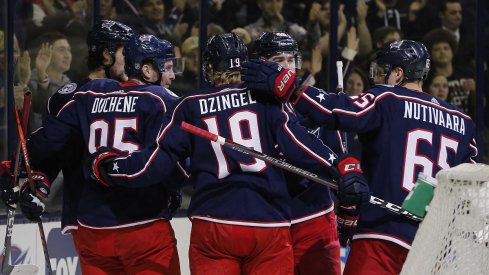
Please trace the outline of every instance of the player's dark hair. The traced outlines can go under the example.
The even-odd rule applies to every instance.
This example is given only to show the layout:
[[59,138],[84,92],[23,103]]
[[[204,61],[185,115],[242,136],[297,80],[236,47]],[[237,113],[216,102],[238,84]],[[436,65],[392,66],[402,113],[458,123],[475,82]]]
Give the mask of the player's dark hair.
[[[89,70],[92,71],[102,66],[106,67],[105,68],[107,74],[108,69],[115,61],[115,53],[117,49],[124,46],[134,34],[134,31],[126,25],[112,20],[101,20],[91,28],[87,35],[86,42],[87,42],[88,50],[87,65]],[[104,59],[103,53],[106,48],[112,57],[112,64],[105,66],[104,65]]]

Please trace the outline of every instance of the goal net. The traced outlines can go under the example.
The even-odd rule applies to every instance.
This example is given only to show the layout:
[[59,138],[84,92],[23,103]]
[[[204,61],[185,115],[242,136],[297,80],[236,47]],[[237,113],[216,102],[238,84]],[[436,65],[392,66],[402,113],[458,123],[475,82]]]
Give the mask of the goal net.
[[433,199],[429,206],[427,214],[422,222],[416,235],[413,244],[403,268],[401,275],[419,275],[423,274],[450,275],[462,275],[489,274],[489,166],[482,164],[462,164],[452,168],[440,171],[436,176],[438,184],[435,190]]

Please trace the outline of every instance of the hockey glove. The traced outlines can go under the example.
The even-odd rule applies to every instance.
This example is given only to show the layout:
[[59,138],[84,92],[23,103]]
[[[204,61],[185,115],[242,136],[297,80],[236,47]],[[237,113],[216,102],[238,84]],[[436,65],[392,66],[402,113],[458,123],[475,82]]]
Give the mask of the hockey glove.
[[363,175],[360,165],[360,161],[351,155],[346,154],[336,159],[336,166],[340,175],[338,179],[338,190],[337,195],[339,200],[341,204],[352,205],[357,205],[357,206],[368,203],[370,199],[370,195],[369,186],[367,181]]
[[45,207],[44,203],[29,190],[29,188],[24,188],[21,193],[20,198],[20,207],[22,212],[27,219],[34,221],[38,221],[42,214],[44,213]]
[[[43,200],[47,200],[50,193],[51,182],[45,174],[41,172],[36,171],[32,171],[31,173],[34,184],[36,190],[35,195],[39,198]],[[21,178],[21,184],[20,184],[22,192],[24,189],[28,189],[29,187],[28,179],[27,178],[23,178],[22,180]],[[22,177],[26,177],[25,173],[23,173]]]
[[171,191],[169,191],[169,202],[168,206],[170,211],[172,215],[179,209],[182,203],[182,196],[180,192],[181,191],[173,190]]
[[358,207],[354,206],[343,205],[339,205],[336,210],[337,223],[338,229],[338,234],[340,245],[346,248],[350,243],[355,232],[359,215],[359,211]]
[[119,156],[117,153],[112,152],[106,147],[100,147],[97,152],[93,153],[89,158],[89,171],[91,179],[107,187],[111,187],[113,185],[107,172],[108,168],[113,162],[114,159]]
[[250,60],[243,63],[241,73],[242,80],[249,89],[268,93],[266,94],[274,95],[279,99],[284,102],[295,99],[294,93],[295,93],[299,85],[299,80],[293,71],[284,68],[275,62],[260,60]]

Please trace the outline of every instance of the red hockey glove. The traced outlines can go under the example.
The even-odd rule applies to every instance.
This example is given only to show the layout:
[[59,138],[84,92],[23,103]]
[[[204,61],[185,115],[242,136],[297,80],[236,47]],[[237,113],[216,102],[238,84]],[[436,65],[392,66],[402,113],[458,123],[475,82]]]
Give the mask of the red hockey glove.
[[110,187],[114,185],[111,181],[109,176],[107,172],[109,165],[113,164],[113,160],[119,156],[117,153],[112,152],[106,147],[100,147],[97,152],[91,155],[89,159],[89,171],[91,179],[107,187]]
[[20,200],[20,207],[22,212],[27,219],[34,221],[38,221],[42,214],[44,213],[45,207],[44,203],[35,195],[28,189],[30,188],[25,188],[21,191]]
[[295,94],[299,84],[299,80],[293,71],[284,68],[275,62],[260,60],[250,60],[242,63],[241,77],[244,83],[249,89],[267,93],[267,94],[274,95],[283,102],[287,102],[296,98]]
[[335,162],[340,176],[338,180],[338,190],[337,195],[339,200],[341,204],[352,205],[360,205],[368,203],[370,199],[370,195],[369,186],[367,181],[363,175],[363,171],[361,169],[359,160],[351,155],[345,154],[337,159]]
[[337,223],[338,229],[338,233],[339,241],[341,246],[346,247],[350,244],[356,228],[359,214],[359,209],[355,206],[339,205],[336,210]]

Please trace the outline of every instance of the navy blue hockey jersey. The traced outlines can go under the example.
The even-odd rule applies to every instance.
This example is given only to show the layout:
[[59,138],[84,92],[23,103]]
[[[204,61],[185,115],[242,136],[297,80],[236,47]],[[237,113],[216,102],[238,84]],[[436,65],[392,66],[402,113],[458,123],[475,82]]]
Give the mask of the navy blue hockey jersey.
[[[82,163],[82,155],[83,151],[81,149],[83,142],[80,135],[71,135],[71,136],[65,147],[49,160],[45,160],[36,154],[30,156],[31,165],[34,170],[44,171],[52,182],[61,170],[63,174],[63,192],[61,220],[61,233],[67,233],[72,229],[76,229],[78,225],[77,218],[77,209],[84,182],[81,161]],[[64,105],[73,98],[74,93],[92,79],[86,78],[79,81],[67,83],[63,86],[54,94],[49,99],[47,105],[47,114],[55,117]],[[35,136],[42,132],[35,132],[31,135],[31,139],[35,139]]]
[[[439,170],[467,162],[473,162],[477,152],[475,141],[475,125],[469,117],[457,108],[428,94],[397,86],[377,85],[352,100],[343,94],[326,93],[310,86],[297,102],[296,110],[315,122],[326,127],[348,131],[358,132],[359,138],[362,145],[362,166],[373,195],[395,204],[400,205],[414,185],[419,171],[434,177]],[[355,238],[377,238],[391,241],[409,249],[419,224],[401,216],[397,216],[384,209],[369,205],[362,209]]]
[[[167,90],[159,86],[149,85],[137,85],[131,82],[121,84],[113,80],[105,79],[97,79],[86,84],[74,95],[73,99],[63,106],[56,117],[52,116],[46,118],[42,131],[36,139],[32,139],[29,147],[30,153],[48,157],[62,149],[72,133],[79,134],[83,141],[83,162],[86,163],[89,155],[95,152],[100,147],[105,146],[122,155],[126,155],[136,150],[140,150],[154,142],[161,125],[163,116],[169,107],[177,98]],[[168,208],[168,194],[167,189],[163,183],[153,185],[143,189],[134,189],[120,186],[113,188],[107,188],[97,183],[89,182],[88,168],[84,166],[85,182],[77,211],[79,224],[90,227],[121,227],[139,224],[161,218],[170,219],[170,214]]]
[[144,186],[164,178],[177,159],[189,156],[191,161],[191,175],[190,182],[195,186],[188,213],[191,218],[202,219],[215,222],[248,226],[271,227],[290,226],[290,199],[282,170],[263,161],[188,133],[180,129],[180,124],[184,121],[269,155],[277,157],[280,151],[291,163],[326,176],[329,171],[336,172],[331,163],[336,157],[334,153],[313,135],[300,125],[290,106],[259,99],[247,89],[239,85],[225,85],[190,94],[178,101],[171,116],[167,115],[155,147],[132,153],[126,158],[116,159],[108,172],[116,184],[127,186]]
[[[292,212],[291,224],[295,224],[300,223],[326,214],[334,210],[334,204],[331,196],[331,192],[330,188],[313,182],[309,180],[293,174],[286,172],[287,181],[289,182],[289,193],[291,188],[293,197],[291,204]],[[308,123],[300,123],[309,129],[307,130],[319,139],[338,155],[344,154],[344,151],[341,135],[339,131],[325,129],[324,127],[316,127],[308,125]],[[295,186],[299,181],[299,187]]]

